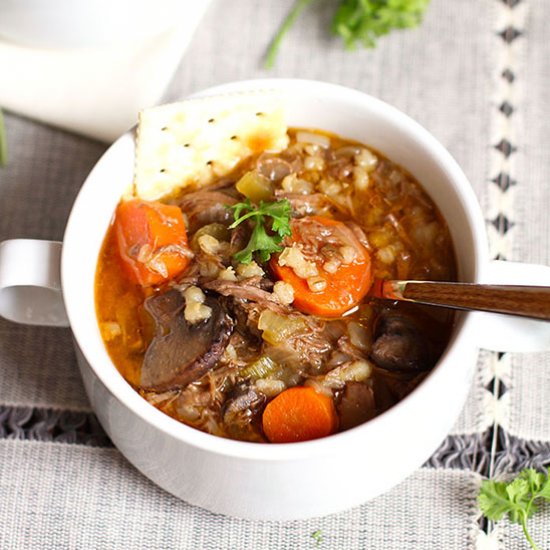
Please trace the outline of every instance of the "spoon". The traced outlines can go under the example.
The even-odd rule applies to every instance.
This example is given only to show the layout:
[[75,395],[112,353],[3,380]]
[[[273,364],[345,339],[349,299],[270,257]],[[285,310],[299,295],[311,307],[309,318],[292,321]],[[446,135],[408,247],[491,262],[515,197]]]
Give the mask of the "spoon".
[[419,303],[446,307],[454,309],[482,311],[514,315],[542,320],[550,320],[550,287],[538,286],[490,285],[468,283],[390,280],[375,279],[370,293],[373,297],[378,298]]

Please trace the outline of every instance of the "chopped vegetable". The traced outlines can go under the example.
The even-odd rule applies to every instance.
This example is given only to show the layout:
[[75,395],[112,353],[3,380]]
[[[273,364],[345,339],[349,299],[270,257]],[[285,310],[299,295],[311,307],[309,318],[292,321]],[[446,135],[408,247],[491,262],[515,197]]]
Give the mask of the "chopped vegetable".
[[3,115],[0,109],[0,167],[4,167],[7,163],[7,142],[4,123]]
[[[430,0],[340,0],[340,4],[332,20],[332,32],[342,38],[347,49],[353,49],[358,41],[365,47],[370,48],[376,47],[376,38],[387,34],[396,29],[414,28],[420,24],[429,4]],[[267,69],[272,68],[284,37],[299,16],[312,0],[297,0],[289,13],[281,25],[267,52],[265,63]]]
[[135,199],[121,202],[117,208],[114,224],[116,233],[119,253],[131,277],[142,286],[158,285],[176,277],[187,267],[190,259],[191,253],[188,247],[186,229],[181,210],[176,206],[163,204],[158,202],[149,202]]
[[[239,263],[251,263],[253,254],[257,252],[262,262],[268,261],[273,253],[280,252],[282,248],[280,244],[285,236],[291,236],[290,218],[292,209],[289,201],[285,199],[273,202],[260,201],[258,206],[253,205],[247,197],[245,202],[238,203],[230,208],[233,210],[235,222],[228,228],[233,229],[249,218],[254,221],[254,228],[248,244],[246,248],[236,253],[234,257]],[[266,228],[267,218],[271,218],[271,227],[268,227],[274,234],[268,234]]]
[[[358,304],[368,292],[372,282],[370,255],[353,233],[343,222],[320,216],[311,216],[292,221],[292,245],[304,244],[304,230],[308,231],[307,239],[309,248],[317,243],[318,249],[308,256],[308,262],[312,262],[317,267],[317,271],[326,283],[323,288],[320,284],[311,284],[308,278],[299,277],[301,272],[288,265],[282,265],[278,258],[273,258],[270,263],[271,269],[279,279],[290,284],[294,290],[294,306],[302,312],[327,317],[338,317]],[[340,264],[334,272],[329,272],[323,269],[326,259],[319,249],[332,239],[342,241],[340,246],[352,246],[355,254],[353,262]]]
[[287,340],[295,334],[302,332],[307,328],[303,318],[299,316],[282,315],[267,309],[260,314],[258,322],[258,328],[262,331],[262,337],[264,341],[274,345],[279,344]]
[[550,501],[550,481],[549,477],[550,467],[546,473],[540,473],[530,467],[521,471],[517,477],[508,482],[487,480],[482,483],[478,497],[478,501],[481,511],[488,520],[499,521],[507,514],[510,522],[521,524],[525,536],[533,550],[538,550],[538,547],[532,539],[527,529],[527,520],[538,510],[535,501],[540,500]]
[[248,199],[255,203],[256,203],[262,200],[270,200],[273,196],[273,186],[270,180],[265,176],[256,171],[255,169],[244,174],[236,184],[236,189]]
[[293,387],[282,392],[267,405],[264,411],[262,420],[264,433],[272,443],[283,443],[305,441],[328,436],[336,430],[338,421],[336,412],[332,398],[326,395],[318,393],[310,387]]
[[240,371],[238,374],[244,378],[252,377],[258,379],[264,378],[276,370],[277,366],[275,362],[271,358],[267,356],[261,356],[260,358]]

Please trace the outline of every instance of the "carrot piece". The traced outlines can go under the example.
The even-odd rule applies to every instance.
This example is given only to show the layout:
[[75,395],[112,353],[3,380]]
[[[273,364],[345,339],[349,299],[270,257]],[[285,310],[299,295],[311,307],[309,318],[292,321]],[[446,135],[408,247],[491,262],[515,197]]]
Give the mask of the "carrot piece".
[[143,286],[158,285],[177,276],[186,268],[189,262],[189,253],[186,229],[182,213],[179,207],[155,202],[149,202],[136,199],[120,202],[117,208],[114,222],[119,254],[131,278]]
[[336,430],[338,422],[337,414],[332,398],[326,395],[316,392],[313,388],[300,386],[287,389],[269,402],[264,411],[262,419],[264,433],[271,443],[281,443],[305,441],[328,436]]
[[[312,246],[317,247],[313,254],[308,254],[308,261],[314,261],[320,277],[326,282],[326,287],[320,291],[311,290],[306,279],[298,277],[291,267],[278,265],[278,256],[271,259],[270,266],[276,277],[290,284],[294,291],[294,306],[302,312],[327,317],[339,317],[362,300],[372,285],[372,275],[370,254],[352,231],[343,222],[320,216],[311,216],[292,220],[292,237],[285,241],[286,246],[297,244],[304,244],[304,230],[307,230],[307,246],[310,252]],[[320,253],[322,246],[336,241],[342,245],[351,246],[355,252],[355,257],[352,262],[340,265],[334,274],[322,269],[327,260]]]

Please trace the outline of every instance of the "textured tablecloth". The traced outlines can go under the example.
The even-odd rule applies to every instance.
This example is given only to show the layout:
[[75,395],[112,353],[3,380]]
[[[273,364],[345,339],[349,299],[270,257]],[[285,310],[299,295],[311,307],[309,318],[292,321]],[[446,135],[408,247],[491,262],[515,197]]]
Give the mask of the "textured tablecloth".
[[[502,521],[496,529],[480,520],[475,498],[482,478],[514,472],[528,465],[541,466],[550,464],[550,423],[546,405],[550,397],[550,354],[481,354],[469,399],[454,429],[428,463],[389,493],[345,513],[306,521],[284,522],[251,522],[214,515],[170,497],[134,470],[112,446],[95,419],[82,388],[68,330],[19,326],[0,320],[0,549],[70,548],[285,549],[527,549],[519,527]],[[483,207],[493,258],[550,264],[550,124],[550,67],[547,28],[550,12],[549,0],[433,0],[422,27],[383,38],[375,50],[343,51],[340,42],[326,33],[335,4],[334,0],[317,0],[284,41],[275,69],[268,73],[262,68],[262,56],[276,28],[292,4],[291,0],[216,0],[209,9],[164,99],[172,100],[211,85],[233,80],[269,76],[313,78],[347,85],[380,97],[417,119],[445,145],[463,167]],[[107,145],[6,114],[10,154],[9,165],[0,171],[0,240],[19,237],[61,239],[72,201],[85,177]],[[532,521],[532,536],[545,548],[550,542],[550,509]],[[320,543],[311,535],[320,532]]]

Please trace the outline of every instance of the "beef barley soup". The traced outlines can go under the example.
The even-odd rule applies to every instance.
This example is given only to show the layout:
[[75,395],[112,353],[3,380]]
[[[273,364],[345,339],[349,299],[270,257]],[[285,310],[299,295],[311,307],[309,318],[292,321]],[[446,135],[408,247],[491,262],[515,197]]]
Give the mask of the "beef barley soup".
[[368,294],[373,279],[456,280],[455,257],[449,231],[435,205],[411,175],[373,149],[318,130],[288,130],[289,145],[281,152],[257,151],[230,173],[204,187],[184,190],[160,200],[122,199],[105,238],[96,273],[96,305],[99,327],[106,347],[117,369],[145,400],[180,422],[215,435],[246,441],[282,443],[314,439],[352,428],[384,412],[409,393],[435,365],[449,340],[454,315],[446,310],[373,300]]

